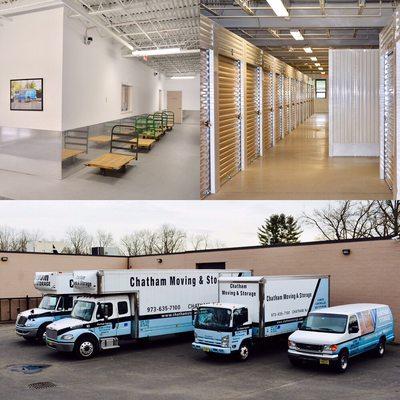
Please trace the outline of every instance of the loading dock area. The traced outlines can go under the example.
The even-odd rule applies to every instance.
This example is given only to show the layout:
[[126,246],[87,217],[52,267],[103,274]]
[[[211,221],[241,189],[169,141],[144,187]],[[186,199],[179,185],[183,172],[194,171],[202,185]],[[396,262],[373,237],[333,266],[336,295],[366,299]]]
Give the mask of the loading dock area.
[[[37,399],[80,398],[84,395],[87,400],[114,398],[163,399],[208,399],[216,397],[220,399],[250,399],[271,398],[279,400],[294,398],[301,400],[321,398],[339,398],[393,400],[399,397],[400,385],[398,361],[400,354],[400,346],[388,346],[386,356],[380,360],[367,355],[354,360],[347,374],[338,375],[325,368],[294,368],[288,362],[286,340],[271,342],[245,363],[240,363],[224,358],[209,358],[192,350],[190,336],[125,346],[116,351],[112,350],[102,354],[97,358],[80,362],[66,355],[56,353],[42,346],[32,346],[16,337],[13,325],[0,325],[0,339],[2,356],[0,360],[0,388],[3,398],[24,399],[28,398]],[[41,372],[29,374],[13,371],[22,365],[45,365]],[[32,390],[28,385],[47,381],[56,386],[45,389]]]

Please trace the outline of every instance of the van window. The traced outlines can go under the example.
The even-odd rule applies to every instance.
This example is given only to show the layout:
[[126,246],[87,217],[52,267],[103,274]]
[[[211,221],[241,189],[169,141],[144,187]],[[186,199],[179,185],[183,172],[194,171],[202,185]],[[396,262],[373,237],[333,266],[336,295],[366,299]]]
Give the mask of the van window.
[[121,301],[123,302],[118,302],[118,313],[119,315],[123,315],[127,313],[128,311],[128,305],[126,301]]
[[359,329],[358,321],[356,316],[354,315],[353,315],[349,317],[349,321],[348,328],[349,326],[349,331],[353,328],[358,331]]
[[111,303],[101,303],[98,308],[97,314],[97,318],[100,319],[100,318],[109,317],[113,315],[113,304]]

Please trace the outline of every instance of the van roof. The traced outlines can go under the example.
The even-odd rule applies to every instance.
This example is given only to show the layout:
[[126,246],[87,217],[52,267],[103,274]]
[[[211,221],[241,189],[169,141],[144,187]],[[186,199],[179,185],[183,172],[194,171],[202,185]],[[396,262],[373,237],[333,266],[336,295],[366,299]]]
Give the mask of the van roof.
[[357,304],[352,304],[342,305],[326,308],[324,308],[312,311],[312,313],[322,313],[341,314],[350,315],[359,312],[374,309],[385,307],[389,307],[387,305],[370,303],[355,303]]

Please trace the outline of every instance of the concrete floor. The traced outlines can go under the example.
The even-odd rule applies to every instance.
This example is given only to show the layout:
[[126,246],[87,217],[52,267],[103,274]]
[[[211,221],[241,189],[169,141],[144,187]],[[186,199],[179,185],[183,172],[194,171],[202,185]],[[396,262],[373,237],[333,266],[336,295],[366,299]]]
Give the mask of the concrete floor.
[[217,194],[209,196],[208,199],[314,199],[392,199],[392,194],[383,180],[379,180],[379,157],[328,157],[328,114],[315,114],[304,123],[282,140],[278,142],[276,146],[268,150],[267,154],[253,162],[247,169],[238,173],[230,181],[223,185]]
[[[29,399],[35,400],[80,399],[90,400],[115,399],[159,400],[235,399],[308,400],[313,399],[398,400],[400,396],[400,346],[388,346],[385,358],[378,359],[369,354],[351,360],[349,370],[344,374],[338,374],[326,368],[311,367],[295,368],[289,364],[286,353],[287,345],[286,340],[270,342],[265,348],[260,349],[244,364],[223,356],[208,358],[205,354],[191,350],[191,337],[177,336],[147,343],[125,345],[119,349],[103,352],[96,358],[84,361],[77,360],[69,355],[61,354],[39,345],[32,345],[15,336],[13,325],[0,325],[0,391],[2,399],[24,400]],[[35,364],[48,365],[41,373],[29,374],[13,371],[13,367],[25,364]],[[57,386],[47,389],[29,389],[28,385],[39,382],[52,382]]]
[[[0,198],[23,200],[68,199],[80,200],[85,199],[103,200],[148,199],[169,199],[173,200],[188,199],[199,199],[199,176],[200,172],[199,163],[199,121],[197,116],[190,115],[181,125],[177,125],[156,143],[149,153],[139,153],[139,159],[123,173],[110,173],[106,176],[101,175],[98,169],[84,167],[62,180],[54,178],[26,174],[0,170]],[[100,149],[100,154],[104,153],[105,149]]]

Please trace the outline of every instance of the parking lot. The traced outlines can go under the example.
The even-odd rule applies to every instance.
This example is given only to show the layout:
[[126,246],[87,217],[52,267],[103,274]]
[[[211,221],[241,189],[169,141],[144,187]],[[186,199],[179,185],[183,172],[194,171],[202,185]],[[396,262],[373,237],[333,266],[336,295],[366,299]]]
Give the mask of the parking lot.
[[[256,352],[248,362],[240,363],[231,359],[210,357],[191,350],[191,337],[176,337],[144,343],[125,345],[121,348],[102,353],[95,359],[80,361],[71,356],[54,352],[41,345],[32,345],[15,336],[13,325],[0,325],[0,382],[1,398],[8,399],[36,398],[45,399],[104,399],[108,398],[145,399],[261,399],[331,399],[335,398],[350,399],[400,399],[400,346],[388,346],[384,359],[377,359],[368,354],[352,361],[350,369],[344,375],[338,375],[328,369],[316,367],[297,369],[289,364],[286,354],[286,341],[274,342]],[[45,366],[40,372],[24,373],[19,370],[22,365]],[[40,382],[51,382],[55,387],[31,389],[29,385]]]

